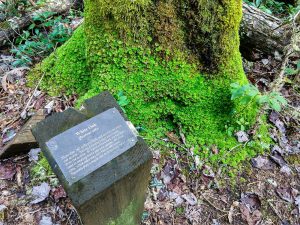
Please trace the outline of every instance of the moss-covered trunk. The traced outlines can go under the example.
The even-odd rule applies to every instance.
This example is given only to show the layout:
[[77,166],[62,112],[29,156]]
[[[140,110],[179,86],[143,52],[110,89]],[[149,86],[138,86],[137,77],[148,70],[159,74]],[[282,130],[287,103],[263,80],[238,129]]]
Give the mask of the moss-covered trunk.
[[[101,40],[101,36],[106,32],[116,32],[121,39],[126,41],[134,39],[144,46],[153,47],[153,44],[159,45],[163,50],[167,50],[171,53],[178,51],[184,52],[196,59],[201,66],[201,69],[211,72],[217,72],[220,65],[225,65],[235,57],[239,58],[239,40],[238,31],[240,22],[242,15],[242,0],[225,0],[219,1],[197,0],[154,0],[114,0],[110,1],[96,0],[85,0],[85,29],[88,49],[87,50],[88,54],[94,56],[95,50],[103,48],[94,40]],[[237,62],[236,66],[241,68],[241,62]]]
[[[234,82],[243,83],[247,82],[242,66],[242,62],[239,50],[239,42],[238,29],[242,14],[242,0],[164,0],[85,0],[85,24],[74,33],[72,38],[32,71],[30,80],[35,81],[44,72],[43,88],[53,94],[64,92],[68,94],[77,92],[83,100],[104,90],[108,90],[116,96],[121,90],[130,102],[125,107],[128,117],[143,130],[142,135],[146,136],[151,140],[164,136],[167,131],[176,131],[181,128],[186,137],[188,146],[194,148],[195,152],[212,163],[224,163],[234,166],[242,160],[255,154],[257,149],[237,148],[238,144],[234,137],[228,135],[226,128],[233,125],[237,119],[233,116],[235,112],[239,111],[245,122],[255,118],[255,109],[243,112],[230,99],[230,84]],[[217,146],[219,153],[214,155],[210,150],[212,146]]]

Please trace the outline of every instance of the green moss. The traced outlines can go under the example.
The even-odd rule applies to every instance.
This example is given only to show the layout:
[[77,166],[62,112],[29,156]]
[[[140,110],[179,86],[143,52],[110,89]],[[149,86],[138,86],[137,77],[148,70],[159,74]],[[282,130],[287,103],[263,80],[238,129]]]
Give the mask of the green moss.
[[0,29],[6,30],[10,28],[10,23],[7,21],[2,21],[4,22],[0,22]]
[[35,86],[42,77],[41,88],[46,91],[53,95],[59,95],[62,91],[68,95],[75,93],[81,94],[86,92],[89,86],[90,78],[86,63],[86,58],[85,37],[83,27],[83,25],[76,30],[71,38],[64,44],[62,48],[59,48],[54,52],[40,64],[37,65],[34,69],[30,71],[29,78],[29,85]]
[[35,180],[42,181],[46,181],[49,176],[53,175],[52,169],[51,168],[47,160],[41,152],[39,162],[38,160],[37,164],[33,165],[31,169],[31,178]]
[[[236,0],[209,1],[205,0],[188,1],[184,0],[178,0],[179,15],[185,23],[186,37],[186,42],[188,46],[198,57],[207,70],[212,71],[217,71],[220,66],[226,66],[233,59],[232,55],[237,54],[239,49],[239,41],[238,32],[239,26],[237,26],[240,22],[242,15],[242,1]],[[240,62],[234,66],[241,66]],[[227,67],[230,68],[231,64]]]
[[[255,120],[257,110],[256,106],[245,107],[231,101],[230,84],[234,82],[245,84],[247,80],[242,68],[242,63],[239,51],[238,34],[239,21],[241,17],[241,1],[233,0],[222,1],[223,4],[212,1],[160,1],[155,4],[146,0],[115,0],[109,3],[102,0],[87,0],[85,5],[86,15],[84,27],[79,28],[68,42],[33,70],[30,76],[32,83],[36,83],[41,74],[45,75],[41,87],[52,93],[66,92],[68,94],[75,92],[81,96],[79,103],[85,99],[97,94],[102,91],[108,90],[116,96],[118,92],[122,90],[130,102],[125,108],[128,116],[135,125],[143,128],[142,135],[146,137],[150,144],[158,138],[163,137],[167,131],[176,130],[181,126],[189,147],[194,147],[195,153],[201,156],[203,160],[214,165],[222,163],[235,167],[244,160],[262,151],[261,144],[268,141],[262,140],[265,135],[265,130],[261,130],[263,137],[259,137],[254,141],[245,145],[238,143],[235,138],[227,134],[225,126],[231,126],[236,127],[236,121],[241,117],[250,124]],[[214,155],[210,150],[213,145],[217,145],[219,153]],[[199,60],[191,60],[195,55]],[[214,68],[209,72],[205,72],[209,68]],[[193,21],[192,25],[187,21]],[[189,26],[196,30],[191,30]]]
[[293,165],[298,166],[300,165],[300,156],[296,154],[292,155],[289,155],[285,157],[285,158],[289,164]]

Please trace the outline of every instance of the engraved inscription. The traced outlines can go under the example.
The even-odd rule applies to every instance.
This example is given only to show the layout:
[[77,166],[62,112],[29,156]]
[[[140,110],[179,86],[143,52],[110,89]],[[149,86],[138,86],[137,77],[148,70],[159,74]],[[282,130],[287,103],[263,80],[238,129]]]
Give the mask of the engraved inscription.
[[[49,140],[46,144],[48,147],[63,174],[70,184],[74,183],[86,175],[92,172],[135,145],[137,139],[133,132],[130,129],[123,118],[117,110],[113,108],[102,113],[72,128]],[[52,145],[56,142],[56,146]]]
[[[122,144],[121,140],[123,140],[125,131],[121,129],[121,124],[107,132],[99,137],[94,138],[86,143],[78,147],[75,151],[71,152],[64,156],[61,157],[66,166],[72,176],[75,176],[79,172],[85,169],[93,164],[97,163],[98,160],[107,155],[113,152],[118,150]],[[82,140],[96,130],[98,130],[96,127],[95,129],[86,133],[79,137],[80,140]]]

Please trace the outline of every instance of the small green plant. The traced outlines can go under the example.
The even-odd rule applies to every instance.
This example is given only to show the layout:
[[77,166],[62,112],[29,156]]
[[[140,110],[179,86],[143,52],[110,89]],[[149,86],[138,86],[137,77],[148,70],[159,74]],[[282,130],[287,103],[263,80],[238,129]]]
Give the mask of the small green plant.
[[5,1],[0,1],[0,11],[1,13],[4,17],[5,18],[16,16],[20,16],[27,6],[29,5],[27,0],[7,0]]
[[129,104],[130,101],[126,98],[128,97],[124,95],[123,91],[120,91],[117,95],[117,101],[119,105],[124,112],[126,112],[124,108],[125,106]]
[[271,0],[245,0],[243,1],[250,5],[258,8],[267,13],[271,14],[284,16],[288,16],[295,13],[297,11],[297,7],[295,7],[289,4],[285,3],[281,1]]
[[285,71],[287,75],[295,75],[300,74],[300,59],[297,63],[296,69],[291,67],[287,67]]
[[41,154],[41,158],[39,160],[31,169],[31,175],[32,179],[40,181],[47,181],[49,177],[50,177],[55,174],[53,173],[51,168],[47,160],[44,156],[45,155]]
[[179,215],[183,215],[185,211],[184,207],[176,207],[176,214]]
[[41,57],[43,57],[47,55],[51,52],[58,46],[64,43],[71,36],[72,32],[71,28],[67,27],[71,20],[67,19],[63,19],[61,16],[53,17],[53,12],[43,12],[45,13],[38,14],[33,17],[33,23],[29,26],[28,30],[23,31],[23,32],[16,40],[17,46],[10,51],[15,54],[16,59],[13,63],[13,66],[17,67],[30,65]]
[[257,87],[251,84],[241,85],[237,83],[232,83],[231,86],[231,100],[236,100],[242,105],[246,108],[252,104],[255,104],[259,106],[265,105],[265,104],[270,108],[276,111],[281,111],[282,107],[288,104],[285,98],[278,92],[273,91],[273,92],[268,93],[264,94],[260,93],[260,92]]

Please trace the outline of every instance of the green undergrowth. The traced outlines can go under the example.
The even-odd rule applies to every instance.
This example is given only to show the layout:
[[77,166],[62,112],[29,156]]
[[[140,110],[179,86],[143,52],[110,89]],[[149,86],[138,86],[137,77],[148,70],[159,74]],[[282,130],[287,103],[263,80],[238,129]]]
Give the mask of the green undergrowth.
[[64,44],[62,48],[59,48],[43,61],[42,64],[38,64],[32,71],[28,81],[30,86],[35,86],[42,77],[41,88],[49,93],[53,95],[63,92],[69,95],[75,93],[82,94],[86,91],[89,86],[90,80],[89,73],[87,68],[85,52],[85,39],[83,30],[82,26],[77,29],[69,40]]
[[[76,30],[73,36],[61,47],[34,69],[29,76],[30,83],[34,85],[43,77],[41,88],[54,95],[77,93],[80,97],[78,106],[86,99],[98,94],[102,91],[109,90],[117,99],[120,92],[126,99],[126,104],[122,105],[131,121],[139,128],[141,134],[151,146],[159,148],[161,143],[161,139],[165,138],[167,132],[175,132],[179,137],[179,130],[185,135],[187,146],[195,151],[205,163],[215,166],[222,164],[238,167],[241,162],[263,151],[268,146],[267,127],[262,126],[260,131],[253,140],[244,144],[238,143],[233,135],[235,131],[246,130],[254,123],[259,105],[252,102],[246,106],[240,103],[239,99],[231,100],[231,83],[242,86],[248,82],[242,68],[242,62],[239,50],[238,28],[242,15],[242,1],[228,0],[222,2],[198,0],[194,1],[186,0],[151,1],[147,0],[113,0],[109,2],[102,0],[85,0],[85,21],[83,26]],[[216,146],[218,150],[217,154],[211,150]]]
[[[38,183],[46,181],[50,181],[53,184],[54,177],[52,176],[54,175],[50,166],[47,160],[42,153],[41,153],[38,161],[33,164],[30,171],[31,178],[33,182],[34,183]],[[55,183],[57,181],[54,181],[54,182]]]
[[[80,27],[74,34],[70,40],[34,69],[29,76],[31,84],[35,84],[42,74],[44,75],[41,88],[54,95],[64,92],[68,94],[77,93],[81,96],[78,102],[78,106],[86,99],[98,94],[102,91],[108,90],[116,97],[121,90],[130,102],[124,107],[129,118],[141,131],[141,135],[151,144],[157,139],[164,138],[167,131],[173,131],[178,132],[179,125],[186,138],[188,147],[194,147],[196,154],[200,155],[201,159],[213,165],[225,164],[236,168],[242,161],[262,152],[269,142],[266,127],[262,126],[258,136],[252,141],[245,145],[237,142],[235,137],[227,131],[226,127],[232,127],[236,130],[240,129],[236,121],[241,117],[247,122],[246,129],[254,122],[258,109],[253,105],[245,107],[231,101],[230,84],[234,82],[248,83],[242,70],[239,52],[234,52],[232,59],[222,66],[218,75],[212,76],[199,72],[198,65],[187,62],[185,54],[177,53],[170,59],[162,59],[161,54],[167,54],[158,44],[152,49],[133,42],[119,40],[116,35],[103,32],[98,41],[98,47],[96,53],[89,56],[88,63],[86,59],[84,28]],[[210,149],[216,145],[219,153],[214,155]]]

